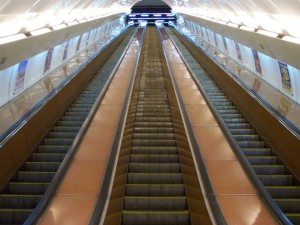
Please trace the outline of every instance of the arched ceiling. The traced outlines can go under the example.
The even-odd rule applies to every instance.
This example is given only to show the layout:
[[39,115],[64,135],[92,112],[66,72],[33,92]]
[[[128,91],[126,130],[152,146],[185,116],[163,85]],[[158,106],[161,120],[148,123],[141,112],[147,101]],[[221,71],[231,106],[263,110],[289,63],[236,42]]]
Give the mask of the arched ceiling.
[[[300,25],[300,0],[205,0],[162,0],[167,4],[176,12],[182,12],[196,16],[240,24],[256,28],[261,28],[266,30],[298,37],[300,37],[300,29],[296,28]],[[22,32],[28,32],[43,27],[76,20],[98,18],[102,16],[127,11],[140,0],[28,0],[24,1],[16,0],[0,0],[0,37],[6,36]],[[147,1],[151,2],[151,0],[142,0]]]

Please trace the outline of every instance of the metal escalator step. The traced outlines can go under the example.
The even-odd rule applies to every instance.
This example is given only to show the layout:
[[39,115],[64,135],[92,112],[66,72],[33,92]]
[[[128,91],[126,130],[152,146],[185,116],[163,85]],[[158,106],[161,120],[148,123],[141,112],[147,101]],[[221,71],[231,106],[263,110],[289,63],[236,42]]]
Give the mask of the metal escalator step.
[[133,139],[141,139],[146,140],[144,139],[149,139],[160,140],[158,139],[167,140],[171,140],[169,139],[174,140],[175,138],[175,136],[173,132],[171,133],[165,133],[167,132],[161,133],[157,133],[159,132],[153,133],[140,133],[134,132],[133,135]]
[[235,124],[236,122],[236,124],[243,123],[247,123],[247,120],[244,118],[223,118],[223,121],[226,123],[231,123]]
[[74,126],[78,127],[79,126],[81,127],[83,123],[83,121],[62,121],[60,120],[56,122],[56,126]]
[[261,148],[265,147],[265,142],[263,141],[237,141],[238,145],[242,148]]
[[300,208],[300,199],[274,199],[275,201],[279,206],[282,211],[288,213],[297,213],[299,208]]
[[126,195],[129,196],[185,196],[185,188],[183,184],[127,184],[126,187]]
[[33,209],[13,209],[4,208],[0,209],[0,224],[3,225],[20,225],[24,223],[24,222],[32,212]]
[[0,194],[0,208],[9,208],[13,209],[13,208],[17,209],[19,208],[26,209],[30,209],[34,208],[42,197],[42,195],[22,195],[4,194]]
[[254,129],[230,129],[230,132],[234,135],[251,135],[255,133]]
[[125,196],[124,202],[124,206],[126,210],[178,210],[185,210],[187,207],[187,200],[185,196]]
[[300,186],[266,186],[266,187],[270,194],[273,198],[289,198],[300,199]]
[[86,117],[87,116],[61,116],[60,119],[62,121],[85,121]]
[[170,122],[173,120],[169,117],[162,117],[158,116],[154,117],[148,117],[142,116],[144,117],[136,117],[135,120],[137,122],[159,122],[163,123],[166,122]]
[[259,178],[265,186],[291,186],[293,183],[293,177],[290,175],[258,175]]
[[175,147],[176,145],[176,140],[149,140],[137,139],[133,139],[132,142],[132,146],[160,146]]
[[37,183],[29,182],[31,183],[23,182],[9,182],[8,186],[8,190],[10,194],[14,194],[35,195],[43,195],[45,192],[49,184],[50,183]]
[[39,145],[37,151],[35,152],[46,153],[66,153],[68,151],[70,147],[68,146],[57,146],[43,145]]
[[296,224],[300,224],[300,214],[298,213],[285,213],[285,214],[287,217],[292,223],[293,224],[298,225]]
[[190,221],[189,220],[189,213],[187,210],[181,211],[134,211],[124,210],[123,213],[122,217],[123,225],[140,225],[144,224],[161,225],[189,225]]
[[129,167],[128,171],[131,173],[139,173],[137,172],[146,173],[160,173],[160,172],[164,173],[168,173],[172,172],[175,173],[179,173],[181,172],[181,168],[179,163],[129,163]]
[[66,139],[50,138],[44,138],[44,140],[43,140],[45,145],[63,146],[71,146],[74,140],[75,139]]
[[80,129],[82,127],[78,126],[55,126],[51,128],[51,132],[75,132],[77,133]]
[[220,113],[220,114],[223,119],[228,118],[236,118],[241,119],[239,118],[244,118],[242,114],[234,113],[235,114],[231,113]]
[[275,156],[247,156],[248,161],[249,159],[250,164],[255,165],[275,165],[277,162],[277,157]]
[[130,184],[182,184],[183,180],[182,175],[181,173],[128,173],[128,179],[127,183]]
[[179,157],[177,154],[173,155],[170,154],[166,155],[160,154],[156,155],[152,154],[131,154],[130,157],[130,163],[178,163],[179,161]]
[[245,155],[248,156],[270,156],[271,152],[271,149],[269,148],[244,148],[242,149]]
[[48,137],[51,138],[67,139],[74,139],[76,137],[77,133],[78,132],[54,132],[52,131],[48,133]]
[[246,142],[253,141],[258,141],[260,140],[260,136],[258,135],[244,135],[238,134],[240,135],[234,135],[232,136],[236,139],[234,140],[241,141],[248,141]]
[[135,127],[172,127],[172,122],[135,122]]
[[134,127],[134,133],[148,133],[146,134],[153,133],[173,133],[174,131],[173,127]]
[[251,128],[250,124],[248,123],[230,123],[232,124],[227,124],[227,127],[230,129],[247,129]]
[[24,171],[20,171],[17,173],[18,181],[21,182],[50,182],[54,176],[55,174],[55,172],[42,172]]
[[65,155],[66,154],[60,153],[37,153],[33,152],[28,159],[29,161],[44,162],[60,162],[64,159]]
[[24,166],[23,167],[24,170],[29,171],[33,171],[50,172],[56,172],[58,169],[61,163],[62,162],[32,162],[26,161]]
[[283,165],[253,165],[253,168],[258,175],[283,175],[285,172],[285,166]]
[[[140,112],[135,114],[137,118],[142,117],[157,117],[157,112]],[[163,117],[169,117],[171,116],[170,112],[162,112],[158,114],[160,115],[158,116]]]
[[169,147],[163,146],[133,146],[131,150],[131,153],[134,154],[177,154],[178,152],[178,150],[176,146]]

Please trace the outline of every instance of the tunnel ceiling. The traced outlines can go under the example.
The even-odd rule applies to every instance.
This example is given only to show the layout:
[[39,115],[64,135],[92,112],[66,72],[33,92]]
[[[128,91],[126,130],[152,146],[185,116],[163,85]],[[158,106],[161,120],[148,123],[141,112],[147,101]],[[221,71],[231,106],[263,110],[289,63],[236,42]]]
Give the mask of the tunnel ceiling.
[[[22,32],[26,32],[43,27],[76,20],[98,18],[102,16],[122,12],[128,12],[132,6],[140,1],[134,0],[28,0],[24,1],[16,0],[0,0],[0,11],[1,15],[0,20],[0,36],[6,36]],[[176,12],[181,12],[201,17],[210,18],[231,22],[257,28],[263,28],[263,29],[293,36],[300,37],[300,29],[298,29],[300,22],[300,0],[239,0],[162,0],[167,4]]]

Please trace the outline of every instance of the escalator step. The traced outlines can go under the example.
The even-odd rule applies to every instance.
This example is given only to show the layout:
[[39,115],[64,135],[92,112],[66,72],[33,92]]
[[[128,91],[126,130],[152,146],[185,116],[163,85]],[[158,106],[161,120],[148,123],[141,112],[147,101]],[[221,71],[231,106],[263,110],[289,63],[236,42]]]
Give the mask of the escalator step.
[[151,196],[150,197],[146,196],[125,196],[124,203],[124,207],[128,210],[180,210],[185,210],[187,207],[187,201],[185,196]]
[[168,140],[171,139],[169,140],[175,139],[175,137],[174,133],[161,133],[155,132],[157,133],[133,133],[133,139],[144,139],[142,140],[149,139],[156,139],[156,140],[160,139],[164,140]]
[[24,170],[28,171],[32,171],[51,172],[56,172],[58,169],[60,165],[60,161],[56,162],[31,162],[27,161],[24,166]]
[[62,146],[71,146],[74,140],[75,139],[66,139],[50,138],[44,138],[44,144],[47,145]]
[[9,209],[4,208],[0,209],[0,224],[3,225],[20,225],[24,223],[24,222],[32,212],[32,209]]
[[178,152],[178,151],[177,147],[173,146],[174,147],[155,146],[143,146],[145,147],[139,146],[133,146],[131,152],[133,154],[177,154]]
[[39,145],[37,151],[37,152],[44,153],[66,153],[69,149],[71,147],[67,146],[57,146],[43,145]]
[[182,175],[181,173],[128,173],[128,184],[182,184],[183,180]]
[[140,225],[144,224],[163,225],[189,225],[189,212],[187,211],[155,211],[132,211],[124,210],[123,213],[122,217],[123,225]]
[[165,155],[161,154],[157,155],[151,154],[131,154],[130,157],[130,163],[178,163],[179,161],[179,157],[176,153],[176,155],[169,155],[171,154]]
[[289,198],[300,199],[300,186],[266,186],[267,189],[273,198]]
[[0,197],[0,208],[7,208],[16,209],[20,208],[25,209],[31,209],[35,207],[39,201],[41,199],[42,195],[19,195],[5,194],[1,194]]
[[232,129],[230,130],[233,135],[250,135],[254,134],[254,129]]
[[44,162],[60,162],[64,159],[65,155],[66,154],[60,153],[32,153],[28,159],[29,161]]
[[164,173],[168,173],[172,172],[175,173],[179,173],[181,172],[181,168],[179,163],[169,163],[169,162],[167,163],[129,163],[129,167],[128,171],[131,173],[139,173],[137,172],[146,173],[160,173],[160,172]]
[[43,195],[45,192],[49,184],[50,183],[37,183],[29,182],[31,183],[19,182],[9,182],[8,186],[10,195],[11,194],[16,194],[35,195]]
[[23,171],[19,171],[18,174],[18,181],[23,182],[50,182],[54,176],[55,174],[55,172],[33,172]]
[[77,126],[56,126],[52,127],[51,131],[54,132],[77,132],[79,131],[81,127],[79,126],[75,127]]
[[172,127],[172,122],[135,122],[135,127]]
[[183,184],[127,184],[126,187],[126,195],[131,196],[184,196],[185,194],[185,188]]
[[259,175],[283,175],[285,172],[285,166],[283,165],[253,165],[253,168],[255,172]]
[[279,206],[283,212],[290,213],[296,213],[298,210],[300,206],[300,199],[274,199],[275,201]]
[[265,146],[265,142],[263,141],[237,141],[238,145],[242,148],[263,148]]
[[170,147],[175,147],[176,145],[176,140],[147,140],[137,139],[133,139],[132,141],[132,145],[135,146],[142,146],[140,147],[147,146],[157,146],[161,147],[165,146]]
[[243,142],[241,141],[248,141],[246,142],[253,141],[258,141],[260,140],[260,136],[258,135],[234,135],[232,136],[236,139],[235,140]]
[[271,153],[271,149],[269,148],[244,148],[242,149],[245,155],[248,156],[269,156]]
[[259,178],[265,186],[291,186],[293,183],[293,177],[290,175],[258,175]]
[[247,156],[248,161],[249,159],[250,164],[255,165],[275,165],[277,162],[277,157],[275,156]]
[[49,131],[48,136],[49,138],[53,138],[66,139],[74,139],[76,137],[77,133],[78,132],[52,132],[54,131],[50,132]]

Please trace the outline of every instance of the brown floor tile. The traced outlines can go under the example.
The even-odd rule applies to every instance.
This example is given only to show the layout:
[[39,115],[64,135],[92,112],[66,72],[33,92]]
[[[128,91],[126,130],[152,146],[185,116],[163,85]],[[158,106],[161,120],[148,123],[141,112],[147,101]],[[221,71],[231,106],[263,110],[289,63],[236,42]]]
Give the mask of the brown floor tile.
[[211,180],[215,191],[217,195],[230,194],[234,195],[239,194],[255,194],[255,191],[248,179],[248,178],[244,172],[238,161],[234,160],[206,160],[205,163]]
[[105,96],[102,101],[101,104],[122,104],[124,101],[125,95],[127,90],[125,89],[115,90],[114,88],[110,88],[110,86],[108,90],[105,95]]
[[186,105],[186,107],[188,114],[190,120],[192,124],[192,126],[218,126],[218,125],[211,112],[208,106],[203,104],[204,105],[200,105]]
[[182,90],[181,93],[183,100],[183,101],[185,105],[190,104],[206,104],[206,103],[204,99],[199,90],[195,89],[190,89],[192,90]]
[[120,115],[121,109],[121,105],[117,104],[106,104],[104,105],[100,105],[100,106],[93,119],[91,125],[94,126],[116,126],[118,122]]
[[106,160],[75,160],[71,165],[59,189],[58,194],[65,195],[71,195],[75,194],[82,195],[97,195],[102,178],[106,163]]
[[78,151],[75,157],[77,159],[106,159],[108,156],[109,152],[110,152],[113,141],[115,132],[115,126],[104,126],[106,127],[91,126],[86,133],[78,149]]
[[180,90],[196,89],[198,89],[194,82],[192,78],[188,78],[184,79],[177,79],[178,86]]
[[56,196],[50,208],[46,213],[45,216],[38,225],[84,225],[88,224],[88,221],[90,217],[90,213],[94,206],[96,198],[95,196]]
[[229,144],[228,143],[226,138],[222,132],[221,128],[219,127],[209,127],[197,126],[199,127],[194,127],[194,132],[196,136],[200,149],[204,157],[204,159],[209,160],[221,160],[219,159],[228,160],[233,160],[237,159]]
[[274,225],[276,224],[270,214],[262,204],[257,196],[217,196],[218,201],[225,216],[228,224],[233,225]]

